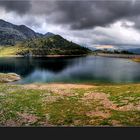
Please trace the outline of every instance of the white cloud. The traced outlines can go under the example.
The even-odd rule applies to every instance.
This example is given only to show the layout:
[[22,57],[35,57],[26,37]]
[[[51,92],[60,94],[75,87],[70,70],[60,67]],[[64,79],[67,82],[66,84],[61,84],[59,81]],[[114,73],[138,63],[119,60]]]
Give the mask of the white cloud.
[[[73,31],[69,31],[69,36],[66,38],[68,38],[75,41],[76,42],[82,44],[86,44],[91,47],[94,47],[98,45],[96,44],[102,44],[106,45],[111,44],[121,44],[125,46],[126,44],[133,45],[140,45],[140,32],[134,28],[133,29],[134,24],[133,22],[127,21],[118,21],[106,27],[97,27],[94,29],[89,30]],[[127,26],[124,26],[124,22],[125,24]]]
[[100,39],[98,40],[99,42],[102,41],[100,42],[105,41],[106,43],[107,39],[107,38],[116,44],[131,44],[135,45],[136,44],[140,44],[140,32],[138,31],[134,28],[133,27],[132,25],[135,25],[131,22],[132,23],[125,21],[126,23],[126,25],[129,25],[129,28],[126,26],[127,27],[123,26],[123,23],[124,21],[119,21],[113,24],[108,27],[99,27],[95,28],[95,30],[94,31],[98,33],[100,35],[104,35],[105,37],[104,41],[102,37],[100,41]]

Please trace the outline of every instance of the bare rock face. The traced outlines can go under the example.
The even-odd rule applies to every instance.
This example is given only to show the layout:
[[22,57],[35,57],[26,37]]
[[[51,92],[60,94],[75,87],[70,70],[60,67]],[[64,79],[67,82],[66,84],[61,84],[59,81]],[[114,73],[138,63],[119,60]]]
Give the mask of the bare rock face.
[[5,73],[0,73],[0,83],[7,83],[17,81],[21,79],[20,75],[18,75],[14,73],[10,73],[4,74]]

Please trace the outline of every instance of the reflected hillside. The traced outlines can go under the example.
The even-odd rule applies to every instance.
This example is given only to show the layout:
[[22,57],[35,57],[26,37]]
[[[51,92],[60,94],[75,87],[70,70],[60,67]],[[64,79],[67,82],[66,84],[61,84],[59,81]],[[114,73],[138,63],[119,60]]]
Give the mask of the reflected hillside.
[[[0,72],[6,73],[11,72],[19,74],[24,77],[28,76],[30,74],[37,69],[42,70],[47,70],[51,72],[58,73],[62,71],[68,66],[73,64],[75,62],[73,61],[69,61],[70,58],[64,58],[66,59],[58,58],[0,58]],[[74,56],[73,58],[70,59],[73,60],[74,60]]]

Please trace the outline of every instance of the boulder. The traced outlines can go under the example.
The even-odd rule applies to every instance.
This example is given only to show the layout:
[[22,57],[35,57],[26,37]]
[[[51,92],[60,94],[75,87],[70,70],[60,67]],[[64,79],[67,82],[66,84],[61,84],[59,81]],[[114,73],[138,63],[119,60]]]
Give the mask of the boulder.
[[0,73],[0,83],[7,83],[17,81],[21,79],[20,75],[19,75],[15,73],[10,73],[4,74],[6,73]]

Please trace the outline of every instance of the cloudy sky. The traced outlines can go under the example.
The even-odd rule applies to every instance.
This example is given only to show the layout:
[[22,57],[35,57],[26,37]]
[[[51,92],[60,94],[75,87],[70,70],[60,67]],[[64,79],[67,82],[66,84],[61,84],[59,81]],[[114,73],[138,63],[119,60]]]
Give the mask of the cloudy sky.
[[24,24],[36,31],[41,33],[52,32],[56,34],[59,34],[68,39],[85,46],[93,47],[100,44],[105,45],[110,45],[128,47],[140,47],[140,0],[126,0],[122,1],[114,0],[99,0],[93,1],[95,0],[89,1],[86,0],[78,1],[71,0],[67,1],[62,1],[58,0],[54,1],[50,1],[44,0],[45,1],[37,0],[27,0],[23,1],[19,0],[4,1],[0,0],[0,18],[15,24]]

